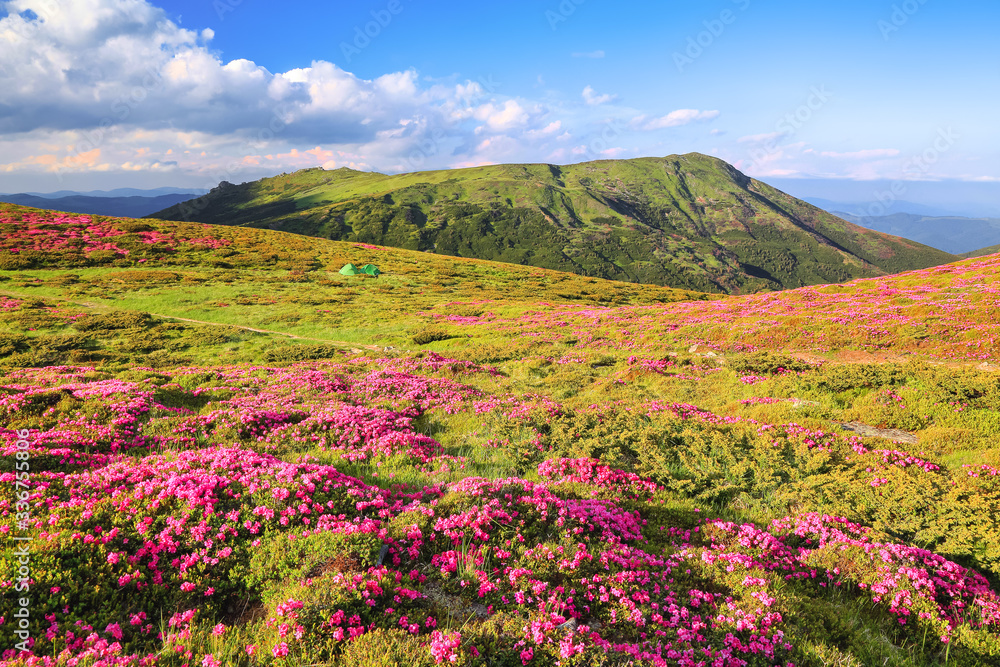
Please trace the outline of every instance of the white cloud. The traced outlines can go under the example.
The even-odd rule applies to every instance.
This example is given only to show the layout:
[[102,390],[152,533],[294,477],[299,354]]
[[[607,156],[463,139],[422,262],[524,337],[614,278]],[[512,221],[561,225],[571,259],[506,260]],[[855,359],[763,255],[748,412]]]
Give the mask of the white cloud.
[[825,157],[840,159],[861,159],[884,158],[895,157],[900,155],[900,151],[896,149],[870,149],[851,152],[822,152],[818,154]]
[[771,132],[773,133],[768,133],[744,136],[737,139],[737,143],[762,144],[772,144],[788,135],[788,133],[782,132]]
[[692,109],[680,109],[658,118],[649,118],[645,116],[640,116],[633,119],[631,123],[632,128],[649,131],[681,126],[696,122],[713,120],[721,114],[719,110],[709,110],[703,111]]
[[[248,180],[291,168],[321,165],[359,165],[399,171],[427,161],[443,167],[456,155],[478,151],[522,157],[531,142],[553,141],[563,126],[542,106],[529,100],[504,98],[493,93],[500,86],[491,80],[424,84],[414,71],[393,72],[368,80],[323,61],[275,74],[247,59],[224,61],[208,45],[215,33],[182,29],[146,0],[78,0],[60,3],[35,0],[0,2],[9,13],[0,24],[0,172],[67,175],[101,171],[177,169],[186,174],[203,174],[207,180]],[[138,160],[133,148],[139,140],[150,152]],[[479,162],[493,158],[472,155]]]
[[530,130],[525,133],[525,137],[532,140],[546,138],[558,132],[562,129],[562,122],[557,120],[552,122],[543,128],[536,130]]
[[596,106],[611,102],[617,99],[617,96],[608,94],[598,95],[592,87],[588,85],[583,89],[582,96],[587,105]]

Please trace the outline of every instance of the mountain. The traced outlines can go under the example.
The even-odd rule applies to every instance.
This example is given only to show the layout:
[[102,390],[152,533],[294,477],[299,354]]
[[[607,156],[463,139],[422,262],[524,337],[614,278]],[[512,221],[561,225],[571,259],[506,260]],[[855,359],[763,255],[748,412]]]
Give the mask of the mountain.
[[982,257],[1000,252],[1000,244],[991,246],[968,252],[963,254],[962,257],[967,258],[973,258]]
[[932,181],[868,180],[775,177],[767,179],[770,185],[825,209],[842,210],[861,215],[884,215],[902,212],[931,216],[1000,217],[1000,182],[951,180]]
[[602,161],[572,165],[516,164],[394,175],[354,171],[311,169],[240,185],[223,183],[203,197],[162,211],[150,217],[276,229],[337,240],[355,241],[543,267],[597,277],[707,291],[739,293],[838,282],[942,264],[956,257],[916,243],[865,230],[748,177],[721,160],[698,154],[678,156]]
[[960,254],[970,252],[987,245],[1000,243],[1000,218],[933,217],[904,213],[878,217],[858,216],[843,212],[836,212],[839,216],[863,227],[913,240],[951,253]]
[[77,213],[103,215],[122,217],[142,217],[166,207],[172,206],[198,196],[195,194],[185,193],[183,194],[166,194],[154,196],[97,196],[71,195],[51,198],[28,194],[0,195],[0,202],[12,203],[24,206]]
[[846,212],[853,216],[861,216],[872,217],[869,212],[885,210],[887,215],[904,212],[929,217],[943,217],[957,214],[955,210],[950,210],[902,200],[893,201],[889,206],[881,205],[882,209],[876,208],[881,204],[877,201],[865,202],[851,202],[837,201],[816,197],[800,197],[805,201],[838,216],[842,212]]
[[[14,193],[31,195],[47,199],[55,199],[73,196],[104,197],[153,197],[171,194],[184,194],[195,196],[206,194],[208,190],[197,188],[160,187],[151,189],[121,188],[110,190],[79,191],[63,190],[45,193],[41,192],[32,192]],[[6,196],[10,193],[0,193],[0,196]]]

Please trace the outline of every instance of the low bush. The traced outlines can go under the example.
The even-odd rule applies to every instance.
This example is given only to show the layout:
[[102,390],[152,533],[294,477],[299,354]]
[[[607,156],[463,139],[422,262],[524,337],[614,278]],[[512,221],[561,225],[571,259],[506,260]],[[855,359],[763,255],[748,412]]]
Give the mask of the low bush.
[[333,345],[317,344],[313,345],[288,345],[271,349],[264,352],[263,356],[265,361],[269,363],[284,363],[306,361],[322,359],[329,359],[335,357],[343,349]]
[[402,629],[384,630],[380,628],[362,635],[348,644],[340,658],[338,664],[344,667],[432,667],[436,664],[426,643]]
[[426,345],[435,342],[454,338],[455,336],[447,332],[438,330],[424,330],[413,335],[412,340],[416,345]]
[[733,370],[746,374],[773,374],[783,372],[799,372],[812,369],[814,366],[806,362],[787,355],[771,352],[754,352],[756,353],[731,355],[728,359],[728,364]]
[[76,320],[73,325],[77,330],[91,332],[113,331],[125,329],[146,329],[153,325],[153,317],[147,313],[120,311],[104,314],[87,315]]

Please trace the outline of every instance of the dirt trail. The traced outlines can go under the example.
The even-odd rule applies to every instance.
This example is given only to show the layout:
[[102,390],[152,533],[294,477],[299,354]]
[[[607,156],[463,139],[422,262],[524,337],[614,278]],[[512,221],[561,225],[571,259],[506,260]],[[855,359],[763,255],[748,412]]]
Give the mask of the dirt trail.
[[[358,352],[364,349],[375,351],[383,351],[382,347],[371,345],[364,345],[343,341],[306,337],[279,331],[261,329],[247,326],[206,321],[166,314],[146,311],[140,311],[159,318],[194,323],[211,326],[228,327],[259,333],[286,337],[291,339],[312,341],[346,347]],[[86,308],[104,308],[108,307],[101,304],[73,300],[68,298],[48,296],[41,297],[6,291],[0,291],[0,295],[16,298],[37,298],[68,303]]]

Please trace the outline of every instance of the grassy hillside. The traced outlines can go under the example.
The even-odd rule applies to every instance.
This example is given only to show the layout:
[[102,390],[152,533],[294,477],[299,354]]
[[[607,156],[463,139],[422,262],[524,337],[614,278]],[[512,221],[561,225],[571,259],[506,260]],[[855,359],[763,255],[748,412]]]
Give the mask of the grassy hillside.
[[[991,666],[1000,662],[1000,331],[1000,255],[900,275],[779,293],[724,298],[503,264],[249,229],[77,216],[5,206],[0,212],[0,527],[7,538],[0,545],[0,570],[18,572],[21,544],[29,544],[31,658],[17,653],[15,575],[2,577],[1,665],[78,664],[239,666],[524,665]],[[338,275],[345,261],[379,264],[382,277]]]
[[1000,252],[1000,245],[995,245],[966,253],[962,256],[967,258],[982,257]]
[[223,184],[204,197],[159,212],[152,217],[274,229],[337,240],[355,241],[542,267],[596,277],[706,291],[747,292],[835,282],[942,264],[956,257],[925,246],[861,228],[749,178],[721,160],[697,154],[660,158],[602,161],[560,167],[552,165],[505,165],[387,176],[344,169],[329,171],[314,169],[240,185]]

